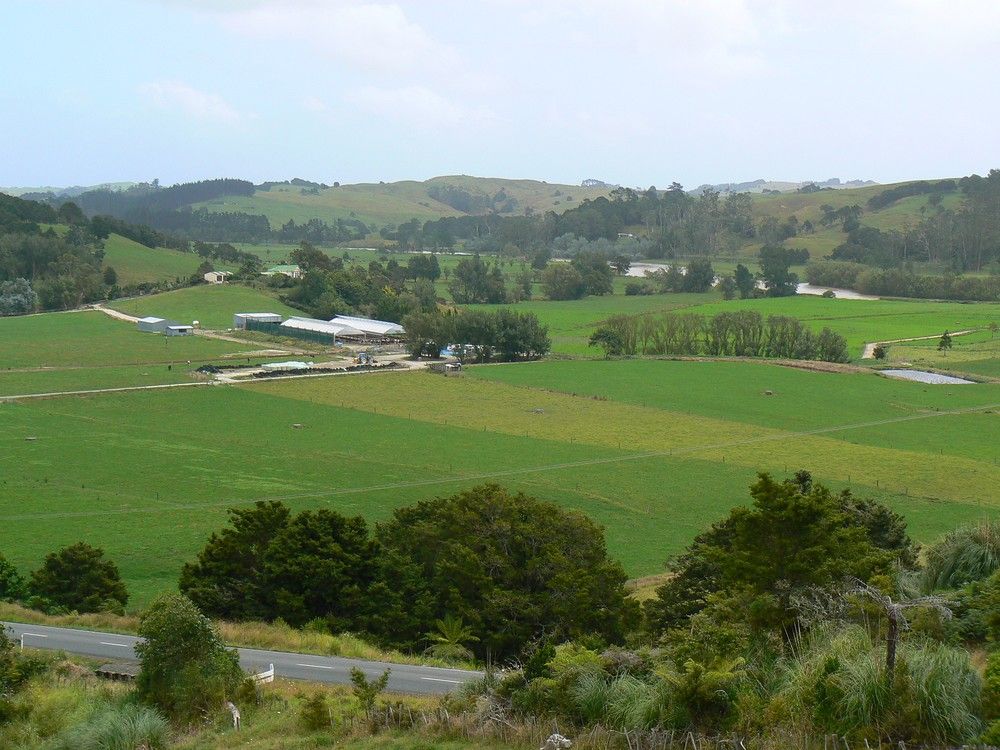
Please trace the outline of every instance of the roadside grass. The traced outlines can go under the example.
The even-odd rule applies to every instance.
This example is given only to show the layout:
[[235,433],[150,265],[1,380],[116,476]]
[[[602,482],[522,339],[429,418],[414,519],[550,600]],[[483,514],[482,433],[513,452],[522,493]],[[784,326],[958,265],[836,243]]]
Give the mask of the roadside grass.
[[27,316],[0,318],[0,372],[12,369],[51,367],[114,366],[211,360],[247,348],[240,344],[194,336],[172,337],[139,332],[134,324],[113,319],[98,310],[64,313],[47,313]]
[[[446,661],[418,654],[408,654],[379,648],[352,634],[344,633],[335,635],[296,629],[284,623],[246,622],[232,622],[217,620],[215,623],[224,642],[229,646],[340,657],[363,660],[466,669],[477,669],[476,665],[470,662]],[[0,620],[12,622],[134,635],[138,633],[139,615],[120,615],[105,613],[50,615],[9,602],[0,602]]]
[[[197,254],[183,252],[167,248],[150,248],[134,241],[116,234],[111,234],[104,242],[104,253],[103,264],[114,268],[118,277],[118,285],[124,285],[143,282],[155,282],[180,278],[185,279],[195,273],[202,260]],[[226,270],[231,267],[223,264],[219,270]]]
[[152,295],[112,302],[107,306],[127,314],[140,317],[152,315],[187,323],[197,319],[203,328],[222,329],[231,329],[233,314],[241,312],[275,312],[284,316],[303,315],[302,311],[298,311],[283,304],[269,291],[236,284],[205,284]]

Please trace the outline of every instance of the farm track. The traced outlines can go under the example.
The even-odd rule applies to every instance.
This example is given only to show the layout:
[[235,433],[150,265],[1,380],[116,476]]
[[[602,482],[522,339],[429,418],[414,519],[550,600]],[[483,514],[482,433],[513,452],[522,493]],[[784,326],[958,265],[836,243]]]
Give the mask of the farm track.
[[738,440],[615,456],[488,472],[473,473],[430,479],[387,483],[357,487],[335,488],[323,491],[243,498],[232,498],[216,502],[162,505],[154,507],[10,515],[0,517],[0,521],[44,520],[55,518],[70,518],[112,516],[154,512],[164,510],[196,510],[245,504],[260,501],[284,501],[365,494],[372,492],[397,490],[473,481],[478,482],[547,472],[623,463],[658,458],[690,456],[703,452],[834,433],[946,416],[956,416],[1000,409],[1000,402],[950,410],[931,411],[878,420],[779,433]]
[[[887,345],[914,341],[931,340],[940,338],[940,334],[924,336],[905,338],[887,341],[874,342],[866,343],[862,355],[862,359],[874,359],[874,352],[875,348],[881,345]],[[967,329],[949,334],[952,336],[959,336],[974,333],[980,329]]]

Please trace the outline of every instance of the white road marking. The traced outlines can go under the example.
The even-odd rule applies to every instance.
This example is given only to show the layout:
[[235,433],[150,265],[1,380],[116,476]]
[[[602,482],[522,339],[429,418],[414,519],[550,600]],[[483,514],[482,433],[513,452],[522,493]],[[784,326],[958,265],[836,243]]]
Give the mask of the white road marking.
[[131,648],[132,646],[128,644],[125,644],[109,642],[100,641],[99,644],[101,645],[118,647],[125,648]]
[[430,681],[457,684],[461,684],[464,682],[461,680],[457,680],[438,678],[426,677],[422,677],[419,679]]
[[21,635],[22,638],[27,637],[32,637],[47,638],[48,636],[46,635],[26,632]]
[[309,668],[322,669],[332,670],[336,668],[332,666],[323,665],[309,664],[305,664],[297,663],[296,666]]

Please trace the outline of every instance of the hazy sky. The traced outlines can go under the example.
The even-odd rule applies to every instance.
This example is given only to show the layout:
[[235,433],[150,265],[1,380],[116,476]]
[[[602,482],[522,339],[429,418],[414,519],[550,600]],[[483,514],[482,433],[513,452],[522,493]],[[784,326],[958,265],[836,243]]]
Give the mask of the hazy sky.
[[509,0],[498,2],[471,0],[3,0],[0,50],[0,185],[61,185],[158,178],[166,183],[224,176],[257,180],[299,177],[328,182],[416,179],[451,173],[532,178],[575,183],[588,176],[638,186],[772,179],[869,178],[884,182],[910,178],[956,176],[1000,166],[1000,0]]

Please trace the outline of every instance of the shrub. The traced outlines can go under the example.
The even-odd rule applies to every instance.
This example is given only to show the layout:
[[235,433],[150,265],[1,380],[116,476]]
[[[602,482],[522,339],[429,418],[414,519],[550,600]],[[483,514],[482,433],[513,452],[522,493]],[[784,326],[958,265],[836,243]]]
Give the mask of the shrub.
[[304,700],[300,712],[300,722],[307,731],[317,731],[332,728],[332,718],[325,694],[321,692],[316,692]]
[[116,565],[110,560],[105,559],[103,550],[79,542],[48,555],[40,569],[32,573],[29,587],[32,594],[59,606],[82,613],[106,611],[122,612],[129,596]]
[[214,626],[189,599],[179,594],[165,594],[156,600],[140,619],[138,633],[144,640],[135,648],[142,664],[137,683],[139,697],[164,711],[168,716],[190,722],[210,716],[221,708],[224,701],[235,693],[246,677],[239,666],[237,651],[225,648]]

